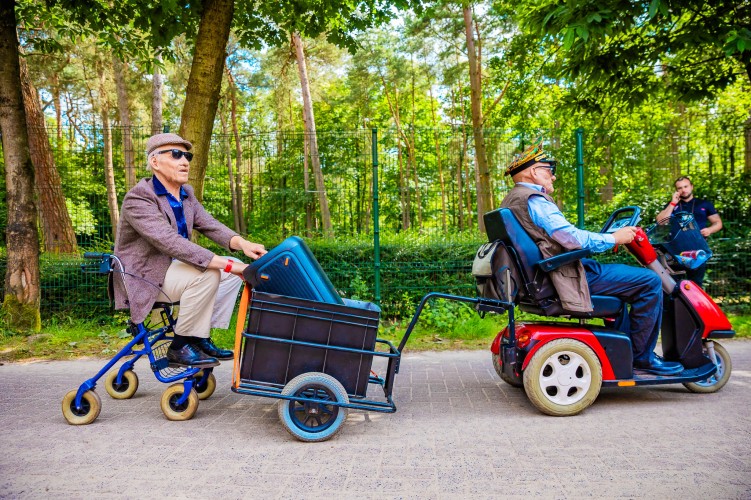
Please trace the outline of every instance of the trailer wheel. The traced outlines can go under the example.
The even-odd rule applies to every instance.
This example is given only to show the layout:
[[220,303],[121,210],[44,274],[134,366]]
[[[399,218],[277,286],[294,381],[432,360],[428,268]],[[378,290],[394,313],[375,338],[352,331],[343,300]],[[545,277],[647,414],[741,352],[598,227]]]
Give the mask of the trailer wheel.
[[64,397],[62,401],[62,413],[67,422],[72,425],[86,425],[92,423],[99,415],[101,411],[101,400],[97,393],[92,389],[83,393],[81,400],[81,407],[77,408],[75,404],[75,400],[77,393],[77,388],[68,392]]
[[[730,377],[732,369],[732,363],[729,354],[725,348],[718,343],[713,341],[717,364],[717,369],[716,373],[704,380],[696,382],[686,383],[682,384],[690,391],[696,393],[713,393],[719,391],[726,384]],[[704,354],[708,356],[708,350],[705,343],[704,350]]]
[[503,372],[502,367],[500,354],[496,354],[492,353],[492,360],[493,366],[496,372],[503,381],[510,385],[514,387],[519,388],[523,387],[523,381],[521,377],[511,376]]
[[582,342],[571,339],[559,339],[551,341],[540,348],[534,355],[524,371],[523,377],[524,387],[530,401],[543,413],[554,416],[571,416],[579,413],[591,405],[598,396],[602,382],[602,372],[600,361],[594,352]]
[[349,399],[345,389],[334,377],[318,372],[312,372],[297,376],[284,387],[282,395],[297,398],[315,399],[323,402],[302,401],[298,399],[280,400],[278,404],[278,411],[279,417],[286,430],[297,439],[307,442],[316,442],[328,440],[338,433],[347,417],[348,409],[339,405],[349,403]]
[[139,382],[137,374],[132,370],[127,370],[123,373],[120,384],[117,383],[117,376],[120,370],[112,370],[107,376],[105,380],[105,388],[108,394],[114,399],[118,399],[122,400],[132,398],[139,386]]

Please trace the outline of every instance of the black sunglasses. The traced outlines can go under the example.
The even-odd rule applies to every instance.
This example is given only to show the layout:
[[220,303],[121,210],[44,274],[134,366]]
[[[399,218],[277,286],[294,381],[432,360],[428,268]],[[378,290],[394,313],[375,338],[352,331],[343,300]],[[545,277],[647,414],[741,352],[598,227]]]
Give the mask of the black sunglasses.
[[549,169],[551,174],[551,176],[555,176],[556,174],[557,165],[554,163],[549,164],[551,165],[539,165],[535,168],[542,168]]
[[178,149],[170,149],[168,150],[157,151],[157,154],[171,153],[173,159],[178,160],[183,156],[190,162],[193,158],[193,153],[189,152],[182,151]]

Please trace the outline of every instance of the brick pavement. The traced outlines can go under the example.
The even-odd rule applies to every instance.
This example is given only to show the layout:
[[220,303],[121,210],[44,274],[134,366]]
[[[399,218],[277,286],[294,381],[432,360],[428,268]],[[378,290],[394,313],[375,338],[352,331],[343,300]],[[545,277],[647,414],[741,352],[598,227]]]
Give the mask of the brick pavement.
[[489,351],[405,354],[394,392],[398,410],[395,414],[352,412],[341,433],[330,442],[302,444],[289,436],[278,421],[275,400],[235,394],[229,390],[230,365],[217,368],[218,389],[210,399],[201,402],[195,418],[185,422],[167,422],[159,408],[159,398],[165,386],[155,380],[143,360],[136,365],[141,384],[133,400],[112,401],[100,384],[103,411],[95,423],[79,427],[67,425],[60,411],[62,395],[95,373],[104,362],[91,360],[6,364],[0,368],[0,498],[144,498],[316,498],[325,496],[379,498],[712,498],[751,498],[751,340],[724,341],[734,362],[733,377],[721,392],[708,395],[691,394],[680,385],[637,388],[605,389],[592,407],[576,417],[558,418],[541,415],[528,401],[523,391],[500,382],[491,365]]

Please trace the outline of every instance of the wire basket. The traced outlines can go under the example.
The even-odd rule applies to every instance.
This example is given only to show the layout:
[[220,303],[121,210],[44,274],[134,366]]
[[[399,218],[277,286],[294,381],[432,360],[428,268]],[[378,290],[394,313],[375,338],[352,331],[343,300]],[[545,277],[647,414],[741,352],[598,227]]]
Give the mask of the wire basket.
[[678,263],[686,267],[695,268],[707,261],[713,255],[692,214],[687,212],[676,212],[668,218],[661,220],[656,224],[647,229],[647,234],[651,243],[665,254],[670,256]]

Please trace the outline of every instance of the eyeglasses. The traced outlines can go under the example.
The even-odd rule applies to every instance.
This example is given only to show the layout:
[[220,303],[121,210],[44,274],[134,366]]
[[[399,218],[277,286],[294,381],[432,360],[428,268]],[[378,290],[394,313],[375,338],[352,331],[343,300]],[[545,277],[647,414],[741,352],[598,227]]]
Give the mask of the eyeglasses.
[[189,162],[193,159],[193,153],[189,152],[182,151],[178,149],[169,149],[167,150],[158,151],[157,154],[171,153],[172,159],[178,160],[184,156]]
[[556,174],[557,165],[554,163],[550,165],[539,165],[534,168],[542,168],[549,169],[550,171],[551,176],[555,176]]

